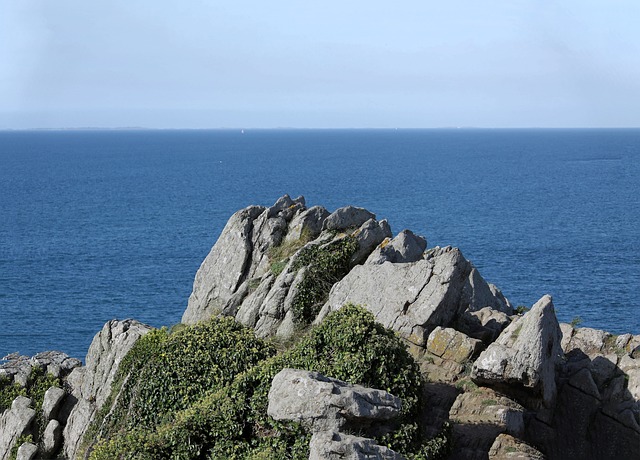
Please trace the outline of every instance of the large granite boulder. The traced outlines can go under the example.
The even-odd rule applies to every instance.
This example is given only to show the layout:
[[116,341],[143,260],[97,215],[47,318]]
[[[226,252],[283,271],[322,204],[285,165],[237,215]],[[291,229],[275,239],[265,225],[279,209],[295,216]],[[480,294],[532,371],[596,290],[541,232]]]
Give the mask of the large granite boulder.
[[502,333],[478,358],[473,365],[472,378],[479,383],[492,385],[507,384],[526,387],[540,397],[548,408],[552,405],[556,395],[555,370],[563,355],[561,347],[561,334],[551,297],[546,294],[522,318],[510,324]]
[[369,263],[354,267],[351,272],[332,288],[327,302],[320,313],[316,322],[320,321],[330,312],[338,309],[348,302],[362,305],[373,313],[376,319],[385,326],[398,331],[402,337],[416,345],[424,347],[430,332],[438,326],[448,327],[456,318],[467,310],[476,311],[488,306],[497,310],[510,313],[512,309],[509,303],[499,291],[495,292],[482,278],[470,262],[466,260],[458,249],[449,247],[441,248],[436,247],[426,253],[424,257],[417,261],[409,263],[397,263],[385,262],[381,264]]
[[405,460],[405,457],[386,447],[378,445],[373,439],[361,437],[333,431],[314,432],[310,441],[309,460]]
[[134,320],[129,319],[121,321],[115,320],[107,322],[102,329],[94,338],[87,353],[85,366],[74,369],[66,380],[71,389],[71,398],[74,403],[67,420],[63,435],[64,439],[64,453],[69,458],[76,458],[76,454],[85,433],[97,412],[101,409],[111,392],[111,387],[120,363],[139,338],[154,328]]
[[269,395],[268,415],[277,420],[293,420],[307,425],[312,432],[323,431],[341,431],[347,423],[356,423],[361,429],[372,422],[388,421],[398,416],[401,409],[401,400],[385,391],[367,388],[357,385],[350,385],[342,381],[324,376],[316,372],[291,369],[283,369],[273,379]]
[[385,391],[367,388],[357,385],[350,385],[342,381],[324,376],[319,373],[292,369],[283,369],[274,377],[269,394],[268,415],[277,420],[292,420],[301,423],[310,429],[313,434],[310,445],[310,460],[331,459],[368,459],[375,458],[393,460],[401,460],[405,458],[386,447],[377,445],[372,439],[355,436],[341,432],[356,430],[360,433],[379,434],[386,432],[384,424],[400,414],[401,400]]

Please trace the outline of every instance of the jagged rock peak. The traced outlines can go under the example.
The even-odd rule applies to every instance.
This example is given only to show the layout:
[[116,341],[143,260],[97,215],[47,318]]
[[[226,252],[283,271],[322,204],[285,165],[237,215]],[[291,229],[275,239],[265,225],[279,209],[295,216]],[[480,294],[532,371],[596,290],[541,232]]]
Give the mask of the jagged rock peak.
[[545,295],[520,319],[511,323],[489,347],[475,361],[471,374],[473,379],[484,384],[518,384],[530,389],[542,397],[544,403],[548,408],[553,404],[556,394],[555,372],[563,354],[561,346],[562,335],[556,318],[551,296]]

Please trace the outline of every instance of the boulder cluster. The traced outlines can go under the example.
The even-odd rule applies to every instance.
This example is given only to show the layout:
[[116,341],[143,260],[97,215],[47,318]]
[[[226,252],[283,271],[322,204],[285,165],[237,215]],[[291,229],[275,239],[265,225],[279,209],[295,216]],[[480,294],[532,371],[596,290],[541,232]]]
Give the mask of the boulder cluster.
[[[454,449],[451,459],[521,458],[526,459],[640,459],[640,335],[615,336],[604,331],[558,323],[551,296],[545,295],[531,307],[517,312],[497,287],[487,282],[456,247],[428,247],[426,239],[406,229],[394,236],[388,223],[365,209],[349,206],[331,212],[320,206],[307,208],[303,196],[293,199],[286,195],[270,207],[250,206],[233,214],[197,273],[182,323],[193,324],[216,315],[231,316],[244,325],[254,328],[257,336],[290,339],[348,303],[361,305],[404,340],[427,382],[423,391],[427,402],[422,418],[426,436],[434,436],[447,422],[453,426]],[[30,399],[19,395],[0,417],[0,460],[4,460],[24,435],[41,433],[34,421],[39,410],[48,424],[38,443],[24,442],[18,447],[18,458],[76,458],[89,426],[109,397],[117,368],[135,342],[152,328],[132,320],[108,322],[93,340],[84,364],[54,352],[29,358],[10,355],[0,369],[0,376],[25,387],[32,368],[40,366],[61,378],[65,385],[48,390],[42,407],[34,407]],[[393,419],[400,413],[400,400],[382,389],[366,389],[309,371],[285,369],[272,380],[268,414],[276,420],[296,420],[311,431],[310,459],[402,459],[402,455],[378,444],[372,439],[393,428]]]

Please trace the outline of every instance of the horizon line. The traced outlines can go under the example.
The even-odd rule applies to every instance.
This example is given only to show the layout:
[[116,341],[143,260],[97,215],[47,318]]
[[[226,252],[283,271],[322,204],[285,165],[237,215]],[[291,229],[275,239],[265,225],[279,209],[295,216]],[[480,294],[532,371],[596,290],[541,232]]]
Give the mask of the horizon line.
[[175,127],[151,127],[137,126],[129,127],[125,126],[119,127],[98,127],[86,126],[88,127],[55,127],[49,128],[39,127],[17,128],[8,128],[0,127],[0,132],[27,131],[242,131],[248,130],[259,131],[282,131],[286,130],[295,131],[344,131],[348,130],[355,131],[375,130],[382,131],[394,131],[441,130],[633,130],[640,129],[640,126],[622,126],[610,127],[606,126],[594,127],[575,126],[559,127],[532,126],[514,127],[488,127],[466,126],[417,127],[241,127],[209,127],[205,128]]

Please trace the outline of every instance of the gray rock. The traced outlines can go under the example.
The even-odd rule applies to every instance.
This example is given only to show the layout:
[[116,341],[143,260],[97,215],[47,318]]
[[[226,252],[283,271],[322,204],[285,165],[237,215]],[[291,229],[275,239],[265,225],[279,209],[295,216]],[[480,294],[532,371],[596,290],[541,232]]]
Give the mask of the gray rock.
[[106,323],[102,329],[94,338],[89,348],[86,358],[86,366],[74,369],[68,377],[67,382],[71,387],[73,397],[77,399],[77,403],[72,409],[64,430],[64,447],[65,455],[69,458],[75,458],[81,441],[85,432],[96,413],[103,406],[111,391],[111,387],[120,363],[138,339],[153,329],[148,326],[137,321],[128,319],[123,321],[113,320]]
[[551,406],[556,396],[555,369],[562,355],[560,326],[557,321],[551,297],[546,294],[522,318],[510,324],[502,333],[495,342],[482,352],[473,365],[472,378],[480,383],[491,384],[507,383],[512,384],[516,383],[533,390],[534,394],[542,396],[543,401],[547,408]]
[[500,434],[496,438],[489,451],[489,460],[505,460],[509,459],[520,460],[544,460],[545,456],[541,452],[518,439],[508,434]]
[[450,360],[459,363],[464,363],[478,352],[482,343],[480,340],[470,338],[461,332],[451,328],[436,327],[429,336],[427,343],[427,351],[443,359]]
[[422,258],[427,245],[427,241],[424,237],[416,235],[409,230],[405,229],[392,239],[386,239],[371,253],[366,262],[368,264],[381,264],[385,262],[398,263],[404,263],[415,262]]
[[508,325],[512,320],[505,312],[489,307],[485,307],[477,311],[472,311],[468,309],[458,318],[456,328],[471,337],[481,340],[486,344],[493,342]]
[[358,248],[351,258],[350,265],[355,265],[364,262],[374,249],[387,238],[391,236],[391,232],[388,223],[384,220],[379,222],[374,219],[369,219],[358,228],[353,234],[358,244]]
[[338,209],[329,215],[324,221],[322,230],[335,231],[345,230],[359,227],[370,219],[375,219],[375,215],[365,209],[351,206],[347,206]]
[[45,393],[43,402],[42,406],[43,418],[46,420],[50,420],[56,417],[59,409],[66,394],[61,388],[51,387]]
[[577,328],[574,331],[564,350],[567,353],[574,349],[579,349],[584,353],[590,356],[601,353],[605,345],[606,340],[612,336],[608,332],[591,328]]
[[50,457],[56,454],[60,447],[62,443],[62,436],[63,428],[60,423],[56,420],[50,420],[45,429],[42,440],[43,446],[43,453],[46,457]]
[[251,206],[235,213],[229,220],[217,241],[203,262],[196,274],[192,292],[189,298],[188,306],[182,317],[182,323],[192,324],[221,312],[225,304],[241,283],[251,259],[252,251],[251,242],[254,220],[266,210],[262,206]]
[[329,212],[324,207],[318,206],[314,206],[302,212],[301,212],[294,217],[290,223],[284,241],[286,243],[302,239],[306,239],[309,241],[316,238],[321,232],[324,220],[329,216]]
[[514,401],[488,388],[480,388],[473,392],[462,393],[457,397],[450,410],[449,415],[450,419],[455,420],[457,424],[492,425],[497,430],[491,434],[495,436],[499,432],[504,432],[520,437],[524,431],[524,408]]
[[356,385],[350,385],[339,380],[326,377],[318,373],[292,369],[283,369],[274,377],[269,394],[268,415],[277,420],[293,420],[304,424],[310,428],[312,432],[327,431],[338,431],[348,422],[357,420],[358,426],[374,421],[387,421],[399,415],[401,408],[400,399],[382,390],[371,389]]
[[364,438],[342,433],[330,431],[319,432],[314,433],[310,441],[309,460],[371,460],[375,459],[382,460],[404,460],[405,457],[384,446],[377,445],[373,439]]
[[23,396],[19,396],[13,401],[10,409],[4,411],[0,416],[0,460],[5,460],[9,459],[11,450],[19,438],[24,435],[31,433],[32,425],[36,417],[36,411],[30,407],[32,400]]
[[66,376],[74,369],[81,366],[83,364],[79,359],[73,358],[62,352],[58,351],[48,351],[39,353],[34,356],[35,361],[49,373],[58,378],[62,378]]
[[38,450],[37,446],[32,443],[24,443],[18,448],[16,456],[16,460],[32,460],[37,458]]
[[511,312],[511,306],[503,297],[493,295],[489,286],[479,275],[471,263],[464,258],[458,249],[448,247],[434,249],[428,252],[425,258],[413,263],[394,264],[387,262],[379,265],[369,264],[354,267],[342,280],[334,285],[329,295],[329,299],[323,308],[315,322],[320,322],[327,314],[340,308],[348,302],[362,305],[373,313],[376,319],[385,326],[398,331],[402,337],[416,345],[425,346],[428,335],[436,326],[448,327],[457,316],[466,310],[476,311],[487,306],[506,312]]

